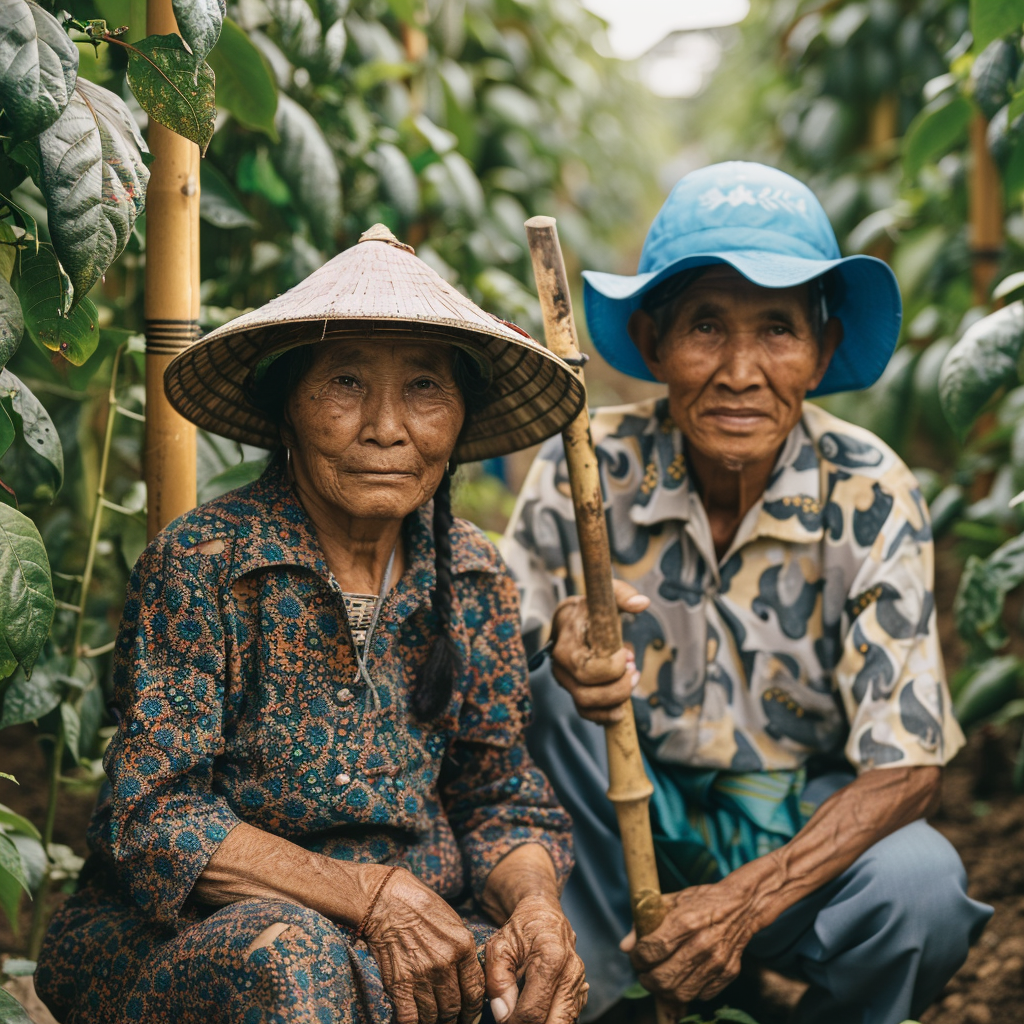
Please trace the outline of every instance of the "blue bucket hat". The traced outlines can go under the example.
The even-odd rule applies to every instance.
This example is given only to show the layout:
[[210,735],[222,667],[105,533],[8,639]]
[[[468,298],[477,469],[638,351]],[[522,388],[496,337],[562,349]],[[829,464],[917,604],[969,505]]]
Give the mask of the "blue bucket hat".
[[709,166],[686,175],[674,187],[648,232],[635,277],[584,271],[584,301],[587,324],[595,347],[611,366],[635,378],[654,380],[627,332],[628,319],[642,304],[644,295],[665,280],[687,269],[722,263],[730,265],[751,282],[767,288],[783,288],[805,283],[834,270],[842,278],[827,309],[843,323],[844,336],[815,395],[867,388],[879,378],[896,347],[903,313],[896,276],[882,260],[860,254],[843,258],[829,219],[809,187],[779,170],[758,163],[730,162]]

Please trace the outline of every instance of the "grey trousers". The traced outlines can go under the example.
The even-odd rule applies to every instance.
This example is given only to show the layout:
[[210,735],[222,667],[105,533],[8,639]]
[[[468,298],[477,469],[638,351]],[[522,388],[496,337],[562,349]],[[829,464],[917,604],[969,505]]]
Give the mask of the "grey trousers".
[[[965,870],[952,844],[922,820],[895,832],[871,848],[839,877],[789,909],[753,939],[747,950],[763,964],[812,985],[799,1006],[798,1020],[807,1024],[897,1024],[922,1013],[958,968],[994,911],[967,896]],[[563,896],[563,907],[577,934],[577,950],[585,964],[591,989],[582,1021],[593,1021],[611,1007],[637,976],[617,944],[631,927],[629,898],[614,810],[606,797],[607,765],[603,729],[580,718],[546,663],[531,676],[536,715],[528,737],[531,754],[549,778],[574,822],[576,865]],[[803,794],[811,803],[820,803],[853,777],[839,774],[814,779]]]

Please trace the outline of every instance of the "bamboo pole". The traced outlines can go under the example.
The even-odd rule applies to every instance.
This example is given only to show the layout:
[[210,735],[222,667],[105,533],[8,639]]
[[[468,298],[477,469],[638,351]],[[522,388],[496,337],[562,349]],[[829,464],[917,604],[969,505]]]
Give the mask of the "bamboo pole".
[[[666,916],[658,877],[648,805],[653,788],[644,768],[631,701],[624,703],[622,720],[605,726],[609,768],[609,798],[615,807],[621,836],[634,922],[638,937],[651,933]],[[614,594],[611,558],[597,460],[592,440],[587,406],[563,432],[588,608],[588,643],[597,656],[610,656],[622,648],[621,622]],[[582,383],[583,373],[566,274],[554,218],[539,216],[526,220],[526,231],[540,300],[548,349],[569,362]],[[671,1024],[677,1019],[670,1006],[659,1000],[657,1006],[659,1024]]]
[[970,126],[971,169],[969,182],[970,242],[972,262],[973,300],[979,306],[988,302],[991,283],[997,271],[1003,248],[1003,217],[1002,188],[998,170],[988,148],[986,137],[988,123],[980,112],[974,116]]
[[[170,407],[164,392],[163,373],[170,359],[199,336],[199,147],[150,119],[147,138],[154,160],[147,194],[145,298],[146,364],[146,419],[144,453],[144,471],[147,488],[147,526],[150,539],[172,520],[196,504],[196,447],[195,428]],[[147,0],[147,32],[154,35],[178,32],[170,0]]]

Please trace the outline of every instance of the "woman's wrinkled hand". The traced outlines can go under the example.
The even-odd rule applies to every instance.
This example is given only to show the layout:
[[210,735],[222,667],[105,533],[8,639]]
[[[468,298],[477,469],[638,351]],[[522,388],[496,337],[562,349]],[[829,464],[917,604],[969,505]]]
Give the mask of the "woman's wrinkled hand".
[[484,975],[477,958],[474,938],[454,909],[407,870],[401,868],[388,879],[365,926],[365,939],[378,963],[384,988],[394,1004],[396,1024],[431,1024],[457,1021],[461,1024],[474,1024],[479,1020],[485,995]]
[[739,975],[742,954],[754,934],[750,901],[745,894],[732,891],[723,883],[688,888],[665,896],[668,909],[665,919],[657,929],[638,941],[633,931],[619,945],[629,955],[641,983],[647,990],[680,1006],[697,999],[711,999]]
[[[630,697],[633,686],[639,681],[633,652],[624,647],[610,657],[601,657],[595,654],[587,640],[588,615],[584,597],[571,597],[560,603],[553,619],[552,632],[555,642],[551,653],[553,674],[558,682],[570,693],[580,716],[599,724],[607,724],[620,720],[624,712],[622,707]],[[649,606],[650,600],[622,581],[616,580],[613,587],[620,612],[639,613]]]
[[[571,1024],[576,1021],[587,1001],[584,965],[575,951],[575,935],[558,902],[546,896],[529,896],[520,900],[506,923],[488,942],[486,952],[486,990],[495,1019],[500,1024]],[[519,992],[517,979],[524,980],[523,991]]]

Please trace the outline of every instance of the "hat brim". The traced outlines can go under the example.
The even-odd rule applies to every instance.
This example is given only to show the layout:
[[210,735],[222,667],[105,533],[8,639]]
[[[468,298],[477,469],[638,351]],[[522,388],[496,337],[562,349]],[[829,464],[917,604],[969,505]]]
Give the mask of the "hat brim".
[[491,364],[493,375],[484,405],[468,418],[452,457],[460,463],[501,456],[537,444],[563,429],[580,412],[586,400],[585,389],[573,371],[556,356],[525,336],[519,341],[497,321],[494,334],[451,324],[388,319],[319,318],[233,330],[230,323],[189,346],[169,363],[164,375],[165,392],[172,406],[189,421],[202,428],[240,442],[270,449],[280,444],[277,424],[250,400],[245,383],[256,364],[272,350],[296,345],[295,331],[309,327],[308,343],[349,339],[379,342],[430,343],[435,342],[475,351]]
[[843,323],[843,339],[819,385],[809,397],[867,388],[881,376],[897,344],[902,317],[902,305],[897,280],[889,265],[871,256],[858,255],[832,260],[817,260],[753,250],[740,250],[723,253],[701,253],[689,255],[655,273],[626,276],[590,271],[584,272],[584,304],[588,329],[597,350],[612,367],[630,376],[645,380],[654,380],[628,333],[627,324],[632,313],[640,308],[644,294],[666,279],[690,268],[726,263],[755,284],[768,288],[784,288],[803,284],[834,269],[844,278],[841,303],[828,311]]

